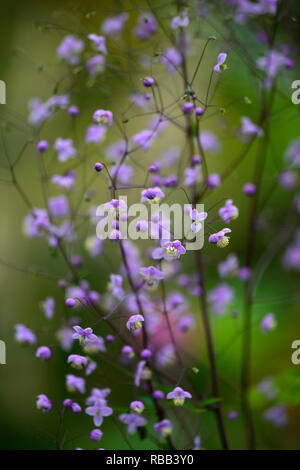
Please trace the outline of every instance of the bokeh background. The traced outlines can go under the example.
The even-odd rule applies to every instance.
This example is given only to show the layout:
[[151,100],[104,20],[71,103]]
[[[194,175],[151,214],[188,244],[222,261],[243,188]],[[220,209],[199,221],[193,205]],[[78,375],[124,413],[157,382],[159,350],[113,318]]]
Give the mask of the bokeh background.
[[[56,430],[57,418],[53,415],[44,415],[36,410],[35,398],[38,393],[45,393],[60,402],[65,396],[64,376],[68,370],[64,356],[55,353],[53,359],[45,365],[36,359],[31,348],[22,348],[13,341],[14,325],[21,322],[37,330],[45,338],[49,338],[39,303],[50,295],[55,297],[58,306],[54,324],[58,326],[64,310],[63,297],[55,281],[21,271],[37,267],[60,276],[65,275],[65,267],[59,257],[53,257],[44,243],[26,238],[22,231],[22,220],[27,209],[12,185],[0,184],[1,223],[0,240],[0,338],[7,343],[7,365],[0,365],[0,449],[50,449],[54,447],[38,429]],[[0,121],[9,154],[14,160],[29,135],[27,126],[28,102],[34,95],[46,100],[59,86],[61,91],[65,84],[59,82],[62,71],[55,56],[56,47],[67,32],[97,32],[102,19],[116,11],[127,10],[131,12],[129,27],[133,25],[143,2],[98,2],[27,1],[21,2],[3,0],[1,4],[0,27],[1,60],[0,77],[7,84],[7,105],[1,106]],[[282,249],[273,260],[258,288],[254,308],[253,386],[267,376],[278,376],[281,385],[282,401],[287,402],[289,421],[286,427],[277,429],[262,419],[262,413],[268,404],[253,390],[252,396],[259,447],[273,449],[298,449],[300,425],[300,367],[291,364],[291,343],[300,336],[299,276],[283,271],[280,262]],[[214,102],[228,108],[226,114],[207,120],[204,127],[216,133],[222,142],[222,151],[210,157],[208,164],[211,172],[224,169],[241,147],[233,132],[238,127],[241,114],[256,120],[258,111],[258,83],[242,60],[242,53],[233,47],[230,51],[228,73],[223,76],[214,96]],[[126,51],[145,49],[145,54],[151,55],[167,41],[161,34],[150,46],[143,46],[125,33],[117,46],[112,44],[117,68],[93,87],[88,88],[82,77],[77,79],[72,101],[84,109],[77,128],[78,134],[82,136],[96,104],[123,109],[128,101],[129,86],[139,89],[142,76],[128,61],[128,73],[123,77],[117,71],[120,64],[126,65]],[[242,287],[239,282],[230,281],[236,292],[236,300],[224,316],[213,320],[213,329],[226,412],[239,409],[240,339],[241,335]],[[299,109],[284,98],[276,103],[277,110],[282,109],[273,120],[263,188],[266,192],[275,182],[283,161],[283,155],[290,140],[299,136]],[[231,249],[243,259],[245,240],[248,202],[240,190],[252,173],[256,147],[222,188],[222,192],[210,198],[207,203],[212,205],[221,197],[232,197],[240,209],[240,217],[234,224]],[[43,203],[33,146],[30,141],[16,169],[18,179],[39,208]],[[268,245],[274,232],[285,223],[290,208],[291,195],[275,190],[266,211],[274,220],[274,227],[259,238],[258,249],[261,253]],[[106,257],[86,261],[84,268],[86,277],[94,289],[104,292],[112,264],[117,267],[120,260],[109,249]],[[201,28],[191,56],[191,71],[208,35],[216,35],[218,39],[211,48],[205,63],[209,69],[221,47],[223,26],[217,18],[211,18]],[[202,335],[191,335],[188,350],[197,359],[199,388],[208,377]],[[162,152],[172,145],[183,143],[171,127],[162,139],[158,140],[143,162],[144,168],[157,152]],[[217,262],[225,255],[205,247],[208,288],[217,285]],[[103,447],[107,449],[128,448],[112,422],[104,425]],[[51,142],[59,134],[67,135],[71,128],[71,122],[64,114],[48,124],[44,134]],[[201,427],[206,448],[214,448],[218,445],[212,417],[207,413],[203,418]],[[243,448],[244,440],[242,421],[226,422],[233,448]],[[278,320],[278,328],[268,336],[260,334],[259,321],[267,312],[275,312]],[[157,77],[163,80],[164,98],[168,97],[168,88],[178,95],[180,89],[178,80],[163,74],[162,67],[155,64],[154,69]],[[70,417],[68,438],[79,435],[89,428],[90,417]],[[130,400],[130,389],[115,386],[112,397],[114,403],[125,404]],[[300,78],[299,65],[280,82],[281,89],[288,96],[291,81]],[[251,44],[254,57],[260,48],[244,27],[238,33],[245,44]],[[204,66],[195,84],[200,93],[206,89],[208,76]],[[97,205],[107,199],[104,184],[94,185]],[[88,151],[91,161],[100,160],[104,149],[93,147]],[[9,178],[4,150],[1,143],[1,176]],[[140,441],[137,436],[131,440],[135,448],[153,448],[149,440]],[[107,364],[103,364],[102,372],[116,381],[117,375]],[[141,129],[141,120],[133,121],[129,129],[133,133]],[[191,258],[185,261],[186,272],[192,273],[194,268]],[[292,2],[295,20],[299,20],[299,4]],[[293,37],[294,52],[299,55],[298,36]],[[86,436],[79,443],[84,448],[92,447]],[[163,18],[167,18],[173,10],[166,6],[162,11]],[[179,192],[173,194],[174,201],[183,201],[183,195]],[[251,107],[239,98],[247,96],[253,101]],[[283,34],[290,35],[289,25],[282,25]],[[232,309],[240,313],[236,319],[230,315]],[[77,253],[85,252],[78,240]],[[117,137],[110,135],[106,143],[113,142]],[[90,12],[96,12],[89,20],[86,15]],[[137,178],[143,174],[143,170],[137,170]],[[74,441],[69,448],[77,446],[79,442]],[[282,293],[280,300],[274,297]]]

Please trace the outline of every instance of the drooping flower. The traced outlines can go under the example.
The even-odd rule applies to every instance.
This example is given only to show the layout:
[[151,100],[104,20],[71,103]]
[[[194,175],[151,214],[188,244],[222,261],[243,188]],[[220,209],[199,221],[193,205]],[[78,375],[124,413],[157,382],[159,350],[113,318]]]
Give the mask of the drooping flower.
[[82,369],[82,367],[86,367],[88,363],[88,361],[86,357],[76,354],[71,354],[73,355],[69,355],[67,362],[73,367],[77,369]]
[[144,318],[143,316],[138,314],[139,315],[132,315],[129,319],[126,324],[126,326],[130,332],[133,332],[139,330],[141,327],[142,329],[142,322],[144,322]]
[[268,314],[264,316],[261,322],[261,329],[263,333],[267,333],[273,330],[277,327],[277,322],[274,313],[268,313]]
[[153,266],[148,266],[150,267],[141,267],[139,271],[144,281],[148,286],[153,288],[153,287],[157,286],[157,285],[159,281],[160,280],[164,279],[164,275],[163,272]]
[[177,406],[182,406],[184,403],[186,398],[192,398],[192,396],[189,392],[185,391],[180,387],[175,387],[173,391],[167,394],[167,399],[173,399],[174,404]]
[[189,19],[188,15],[186,11],[182,11],[179,15],[172,18],[171,23],[171,28],[175,30],[178,28],[183,28],[187,27],[189,23]]
[[106,38],[104,36],[100,36],[96,34],[92,33],[87,36],[89,40],[93,43],[97,51],[98,51],[104,54],[107,54],[106,42]]
[[172,242],[171,241],[167,241],[163,243],[163,255],[164,259],[168,261],[172,261],[180,258],[180,256],[185,254],[187,252],[186,251],[182,244],[179,240],[176,240]]
[[238,217],[239,213],[238,209],[237,207],[233,205],[233,203],[232,199],[228,199],[223,207],[220,208],[219,213],[220,217],[226,222],[224,223],[228,223],[232,220],[234,220]]
[[143,417],[136,413],[125,414],[125,413],[119,416],[120,421],[125,424],[127,425],[127,431],[129,435],[131,435],[135,433],[138,427],[141,427],[146,425],[147,424],[147,420]]
[[225,235],[227,234],[225,233],[231,233],[231,231],[229,228],[225,228],[220,231],[209,236],[209,241],[211,244],[215,244],[219,247],[222,248],[226,247],[229,243],[229,237]]
[[264,131],[257,125],[252,122],[250,118],[246,117],[242,117],[241,120],[241,133],[244,135],[256,135],[259,137],[263,137],[264,133]]
[[51,402],[45,394],[39,394],[37,398],[38,398],[36,404],[37,408],[43,411],[44,412],[49,412],[52,408],[52,404]]
[[32,330],[26,327],[26,326],[22,324],[19,324],[15,325],[15,339],[18,343],[23,344],[35,344],[36,342],[36,337]]
[[224,70],[226,70],[227,66],[224,64],[226,60],[227,56],[227,54],[225,53],[220,53],[218,56],[217,64],[214,67],[214,72],[218,74],[219,73]]
[[85,379],[80,377],[77,377],[71,374],[67,374],[66,377],[66,386],[69,392],[73,392],[77,391],[83,394],[85,393]]
[[169,436],[172,432],[173,428],[173,426],[170,420],[166,419],[164,419],[159,422],[154,424],[154,429],[156,432],[158,437],[161,438],[165,438]]
[[42,346],[38,348],[36,352],[36,357],[40,358],[44,360],[48,360],[51,359],[52,355],[51,349],[46,346]]
[[152,187],[154,188],[149,188],[142,191],[141,196],[141,202],[146,202],[159,203],[160,199],[164,198],[166,196],[165,195],[162,190],[158,187]]

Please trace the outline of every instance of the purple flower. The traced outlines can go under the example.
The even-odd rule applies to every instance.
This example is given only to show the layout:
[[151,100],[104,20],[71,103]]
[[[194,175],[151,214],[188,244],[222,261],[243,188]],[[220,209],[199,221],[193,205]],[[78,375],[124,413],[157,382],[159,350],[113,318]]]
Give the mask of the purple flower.
[[270,89],[275,79],[279,72],[283,67],[287,68],[291,68],[294,66],[293,61],[280,52],[274,50],[270,50],[265,56],[261,57],[256,61],[258,68],[265,72],[265,82],[264,82],[266,89]]
[[237,273],[239,265],[238,259],[236,255],[234,254],[229,254],[225,261],[221,262],[218,266],[218,272],[220,277],[225,278],[234,276]]
[[36,357],[40,358],[44,360],[48,360],[51,359],[52,353],[50,349],[46,346],[42,346],[38,348],[36,352]]
[[139,401],[133,401],[132,403],[131,401],[130,407],[131,411],[135,413],[142,413],[144,409],[144,405],[143,402]]
[[258,137],[262,137],[264,134],[263,130],[258,126],[251,121],[250,118],[246,117],[242,117],[241,120],[241,133],[244,135],[257,135]]
[[228,415],[227,416],[230,421],[236,420],[238,417],[238,413],[236,411],[232,410],[233,411],[228,412]]
[[143,82],[143,85],[147,88],[149,88],[153,86],[154,84],[154,80],[153,78],[148,76],[149,77],[145,77],[142,82]]
[[137,24],[138,25],[134,28],[134,32],[137,37],[141,40],[146,40],[156,33],[157,29],[157,25],[156,21],[154,17],[151,13],[146,13],[148,14],[141,14],[138,19]]
[[71,354],[73,355],[69,355],[67,362],[73,367],[77,369],[82,369],[82,367],[86,367],[88,363],[87,358],[83,356],[75,354]]
[[51,402],[45,394],[40,394],[39,396],[38,394],[36,405],[38,409],[43,411],[44,412],[48,412],[51,410],[52,406]]
[[194,109],[194,105],[193,102],[186,102],[183,106],[183,113],[186,115],[192,114]]
[[256,193],[256,188],[255,184],[251,183],[246,183],[243,187],[243,191],[245,195],[251,197],[255,195]]
[[207,217],[207,212],[198,212],[197,209],[192,209],[190,212],[190,217],[193,221],[193,223],[191,225],[191,229],[192,231],[197,233],[198,232],[201,230],[202,226],[201,222],[205,220]]
[[74,148],[72,139],[69,139],[57,138],[54,144],[54,148],[58,155],[58,159],[62,162],[66,162],[69,158],[75,157],[75,156],[77,152]]
[[77,325],[78,326],[73,326],[73,328],[75,331],[75,332],[72,337],[74,339],[79,339],[80,343],[86,344],[88,340],[89,341],[92,341],[97,340],[97,337],[94,333],[93,335],[93,330],[90,328],[88,328],[84,329]]
[[226,65],[223,63],[226,61],[227,55],[226,53],[220,53],[218,56],[217,64],[214,67],[214,72],[217,73],[217,74],[226,69]]
[[141,275],[144,281],[149,287],[156,287],[159,281],[160,280],[164,279],[164,275],[163,272],[153,266],[148,266],[150,267],[144,267],[140,268],[139,272]]
[[100,441],[103,435],[103,432],[99,429],[93,429],[90,433],[90,439],[95,442],[96,442]]
[[23,344],[35,344],[36,342],[36,337],[32,330],[26,327],[26,326],[22,324],[19,324],[15,325],[15,339],[18,343]]
[[106,403],[106,397],[111,393],[111,389],[107,388],[103,389],[95,388],[93,388],[91,392],[91,395],[87,398],[86,403],[87,404],[93,404],[93,405],[99,401],[100,400],[101,402],[101,399],[103,403]]
[[292,171],[284,171],[279,175],[278,182],[279,184],[283,189],[288,190],[292,190],[296,188],[298,180],[298,176],[296,172]]
[[213,173],[209,175],[206,182],[209,189],[214,189],[220,185],[220,177],[217,173]]
[[121,422],[127,425],[127,431],[130,435],[135,433],[137,429],[137,427],[141,427],[146,425],[147,421],[146,419],[138,414],[134,413],[129,413],[131,414],[120,414],[119,418]]
[[123,280],[122,276],[120,275],[111,274],[110,277],[109,289],[113,293],[111,294],[119,300],[121,300],[124,296],[124,290],[122,286]]
[[275,427],[283,427],[287,424],[288,420],[286,409],[286,405],[284,404],[280,404],[272,407],[266,410],[263,414],[263,419],[268,422],[272,423]]
[[261,329],[263,333],[267,333],[273,330],[277,327],[277,322],[273,313],[268,313],[268,314],[264,316],[261,322]]
[[214,244],[221,248],[225,248],[229,243],[229,237],[224,234],[229,233],[231,233],[231,230],[229,228],[225,228],[220,231],[209,236],[209,243]]
[[55,184],[64,189],[69,190],[73,189],[73,188],[75,181],[75,172],[73,171],[69,171],[64,175],[54,175],[51,180],[52,183]]
[[185,391],[180,387],[176,387],[172,392],[168,393],[166,398],[169,400],[169,399],[173,399],[174,404],[177,406],[182,406],[184,403],[186,398],[192,398],[192,396],[189,392]]
[[152,187],[154,188],[149,188],[142,191],[141,196],[141,202],[150,202],[157,203],[161,200],[160,199],[165,197],[165,195],[162,190],[158,187]]
[[103,54],[107,54],[106,42],[106,38],[104,36],[100,36],[96,34],[92,33],[87,36],[90,41],[92,41],[92,42],[96,48],[96,50],[103,53]]
[[118,38],[120,34],[124,28],[125,23],[127,20],[129,16],[127,13],[121,13],[115,16],[106,18],[102,23],[101,27],[101,31],[104,35],[105,34],[114,38]]
[[63,195],[55,197],[49,199],[48,202],[49,210],[52,216],[52,217],[56,218],[63,217],[67,216],[69,213],[69,208],[68,199]]
[[91,77],[95,77],[96,76],[104,70],[105,66],[105,57],[102,55],[100,55],[99,54],[92,57],[86,62],[86,66],[88,73]]
[[133,332],[139,330],[142,326],[142,322],[144,322],[144,318],[143,316],[138,314],[139,315],[132,315],[129,319],[126,324],[126,326],[130,332]]
[[220,207],[219,213],[220,217],[226,222],[224,223],[228,223],[232,220],[234,220],[238,217],[239,213],[238,209],[237,207],[233,205],[233,201],[230,199],[226,201],[225,205],[221,208]]
[[77,377],[71,374],[67,374],[66,377],[66,386],[69,392],[73,392],[77,391],[83,394],[85,393],[85,379],[81,378],[82,377]]
[[86,368],[85,375],[88,376],[92,374],[96,369],[98,365],[97,362],[93,361],[90,361],[87,366]]
[[154,390],[152,396],[154,400],[159,400],[164,399],[165,395],[164,394],[161,390]]
[[176,240],[172,242],[170,241],[163,242],[163,255],[164,259],[168,261],[172,261],[180,258],[180,256],[185,254],[186,252],[185,248],[183,246],[180,241]]
[[110,175],[112,178],[116,178],[116,183],[120,183],[125,185],[130,183],[133,179],[133,168],[130,166],[123,163],[121,166],[117,164],[109,168]]
[[41,153],[43,153],[47,151],[49,146],[48,142],[44,140],[42,140],[38,142],[37,146],[37,150]]
[[68,114],[72,117],[77,117],[79,114],[79,108],[77,106],[71,105],[73,106],[70,106],[68,110]]
[[286,151],[285,155],[285,159],[289,164],[293,166],[300,167],[300,138],[297,138],[290,143]]
[[172,433],[173,427],[172,423],[167,419],[163,419],[163,420],[157,423],[153,426],[159,438],[165,438],[169,436]]
[[106,127],[103,125],[92,125],[88,126],[85,138],[86,143],[91,143],[100,144],[104,139],[106,132]]
[[71,35],[69,35],[64,37],[61,43],[57,49],[57,56],[62,59],[63,59],[69,64],[73,66],[78,64],[80,59],[80,55],[84,47],[84,43],[80,40]]
[[199,168],[197,167],[193,167],[191,168],[186,168],[184,171],[184,178],[185,176],[184,182],[185,186],[190,187],[191,187],[200,181],[200,177]]
[[209,291],[208,295],[208,299],[211,305],[212,310],[215,315],[218,316],[222,315],[225,311],[227,307],[232,301],[234,297],[234,293],[232,288],[228,285],[224,283],[220,283],[213,289]]
[[246,281],[250,279],[251,275],[251,270],[250,268],[246,266],[243,266],[239,268],[238,273],[238,278],[242,280],[242,281]]
[[44,300],[46,301],[41,302],[41,305],[45,315],[47,319],[51,319],[53,317],[55,309],[55,301],[53,297],[48,297]]
[[142,380],[147,380],[151,379],[152,373],[150,369],[146,366],[146,362],[144,359],[137,364],[137,366],[134,383],[135,383],[136,387],[139,387]]
[[108,110],[99,109],[95,111],[93,115],[93,121],[97,124],[105,124],[103,125],[111,126],[113,122],[113,116],[112,112]]
[[166,49],[164,53],[161,57],[160,60],[162,64],[164,64],[168,72],[172,74],[175,74],[178,68],[182,63],[182,55],[176,50],[177,49],[172,47],[167,49]]
[[106,405],[106,400],[102,399],[99,399],[95,401],[94,405],[89,407],[85,409],[85,413],[93,417],[93,419],[94,425],[98,427],[102,425],[104,416],[105,417],[107,417],[113,414],[113,409],[107,406]]
[[135,145],[145,151],[149,150],[149,149],[154,138],[155,134],[152,130],[145,129],[138,133],[133,136],[132,140]]
[[180,15],[173,17],[171,21],[171,27],[174,31],[175,30],[178,28],[183,28],[187,27],[189,23],[189,19],[186,11],[182,11],[180,14]]

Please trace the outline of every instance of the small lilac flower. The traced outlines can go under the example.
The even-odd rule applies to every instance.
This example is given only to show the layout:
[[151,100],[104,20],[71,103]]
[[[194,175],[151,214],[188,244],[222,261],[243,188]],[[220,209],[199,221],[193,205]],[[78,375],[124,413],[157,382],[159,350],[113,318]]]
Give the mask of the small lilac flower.
[[100,441],[103,435],[103,432],[99,429],[93,429],[90,433],[90,439],[95,442],[96,442]]
[[163,272],[153,266],[148,266],[150,267],[144,267],[140,268],[139,272],[142,277],[144,281],[149,287],[156,287],[159,281],[160,280],[164,279],[164,275]]
[[164,399],[165,395],[164,394],[161,390],[154,390],[152,396],[154,400],[160,400]]
[[105,63],[106,61],[104,56],[99,54],[98,54],[88,59],[85,65],[89,75],[92,77],[98,76],[97,75],[105,70]]
[[186,168],[184,171],[184,182],[185,186],[190,187],[194,186],[194,185],[200,181],[200,175],[199,168],[197,167],[194,167],[190,168]]
[[255,195],[256,193],[256,187],[254,183],[246,183],[243,187],[243,191],[245,195],[251,197]]
[[104,36],[100,36],[96,34],[92,33],[87,36],[89,40],[93,43],[96,48],[96,50],[103,53],[103,54],[107,54],[106,42],[106,38]]
[[238,273],[238,278],[242,280],[243,281],[248,281],[250,279],[251,275],[251,270],[250,268],[246,266],[243,266],[239,268]]
[[90,361],[87,366],[85,371],[85,375],[88,376],[92,374],[96,369],[98,365],[97,362],[93,361]]
[[96,162],[94,166],[95,171],[99,173],[100,172],[103,170],[103,164],[99,162]]
[[110,334],[106,336],[106,341],[109,343],[113,343],[115,339],[113,335]]
[[192,209],[190,212],[190,217],[193,221],[193,223],[191,225],[191,229],[192,231],[197,233],[198,232],[201,230],[202,226],[201,222],[205,220],[206,219],[208,215],[207,212],[198,212],[197,209]]
[[68,190],[72,190],[75,183],[75,172],[71,170],[63,175],[54,175],[51,179],[52,184],[57,184],[60,188]]
[[40,358],[44,360],[48,360],[51,359],[52,353],[50,349],[46,346],[42,346],[38,348],[36,352],[36,357]]
[[155,162],[151,163],[151,164],[148,169],[149,173],[156,173],[160,171],[161,167],[159,163],[158,162]]
[[136,230],[145,233],[143,232],[147,232],[149,227],[148,221],[144,220],[141,220],[136,223]]
[[106,133],[106,127],[103,125],[91,125],[89,126],[88,126],[85,138],[85,142],[89,144],[98,144],[102,143],[105,137]]
[[153,426],[159,438],[165,438],[169,436],[172,433],[173,427],[172,423],[167,419],[163,419],[163,420],[157,423]]
[[139,414],[143,412],[144,410],[144,406],[143,402],[139,401],[132,401],[130,405],[130,410],[135,413],[139,413]]
[[138,387],[139,387],[142,380],[146,380],[144,381],[151,379],[152,373],[150,369],[146,366],[146,362],[144,359],[137,364],[137,366],[134,383]]
[[15,340],[19,343],[24,345],[27,344],[35,344],[36,342],[36,337],[32,330],[26,327],[26,326],[22,324],[18,324],[16,325],[15,326]]
[[142,191],[141,196],[141,202],[152,202],[156,204],[159,203],[160,199],[164,198],[166,196],[165,195],[162,190],[158,187],[153,187],[155,188],[149,188]]
[[72,339],[79,339],[80,343],[86,344],[88,340],[89,341],[92,341],[97,340],[97,337],[94,333],[93,335],[93,330],[90,328],[88,328],[84,329],[77,325],[72,328],[76,331],[75,332],[72,337],[74,338]]
[[41,302],[41,306],[47,319],[51,319],[53,317],[55,309],[55,301],[53,297],[48,297],[43,301]]
[[49,198],[48,202],[49,210],[52,216],[52,217],[56,218],[63,217],[67,216],[69,213],[69,206],[68,199],[63,195],[55,197]]
[[186,115],[192,114],[194,109],[194,105],[193,102],[186,102],[183,106],[183,113]]
[[134,351],[132,347],[128,345],[124,345],[122,349],[122,356],[127,359],[132,359],[135,355]]
[[132,140],[135,145],[145,151],[149,150],[150,147],[155,135],[153,131],[146,129],[138,133],[133,136]]
[[192,450],[201,450],[201,438],[200,436],[196,436],[194,439],[194,449]]
[[286,405],[284,404],[280,404],[272,407],[268,409],[263,413],[263,417],[265,421],[272,423],[275,427],[283,427],[287,424],[288,420],[286,409]]
[[214,315],[219,316],[223,314],[228,306],[232,301],[234,297],[234,292],[232,288],[228,284],[224,283],[220,283],[213,289],[209,291],[208,295],[208,299],[211,305],[212,311]]
[[182,55],[178,52],[176,48],[172,47],[167,49],[166,49],[160,59],[161,63],[164,64],[168,72],[172,74],[175,74],[178,68],[182,63]]
[[274,314],[272,313],[268,313],[270,314],[265,315],[262,320],[261,323],[261,329],[263,333],[267,333],[273,330],[277,327],[277,322]]
[[207,130],[204,130],[199,133],[199,139],[202,149],[206,152],[216,152],[220,150],[221,146],[220,141],[217,136],[213,133]]
[[151,77],[145,77],[142,82],[143,82],[143,85],[147,88],[149,88],[153,86],[154,84],[155,83],[153,78]]
[[48,142],[44,140],[42,140],[38,142],[37,146],[37,150],[41,153],[43,153],[47,151],[49,146]]
[[74,368],[78,369],[82,369],[82,367],[86,367],[88,363],[87,358],[83,356],[75,354],[71,354],[73,355],[69,355],[67,362]]
[[228,223],[232,220],[234,220],[238,217],[239,213],[238,209],[237,207],[233,205],[233,201],[230,199],[228,199],[225,204],[221,209],[220,207],[219,213],[220,217],[226,222],[224,223]]
[[154,16],[150,13],[144,14],[143,12],[138,18],[137,25],[134,29],[134,32],[137,37],[141,40],[146,40],[156,33],[157,29],[157,23]]
[[167,177],[163,180],[163,185],[166,187],[170,188],[170,187],[172,188],[177,186],[179,180],[177,175],[171,175]]
[[113,116],[112,112],[108,110],[99,109],[95,111],[93,115],[93,121],[97,124],[105,124],[103,125],[111,126],[113,122]]
[[123,280],[122,276],[120,275],[111,274],[110,277],[110,282],[108,287],[110,291],[111,291],[113,296],[120,300],[124,297],[124,290],[122,286]]
[[140,355],[142,359],[146,359],[146,360],[151,358],[152,356],[152,351],[149,349],[144,349],[142,350]]
[[71,35],[69,35],[64,37],[61,43],[57,49],[57,56],[62,59],[63,59],[69,64],[73,66],[78,64],[80,59],[79,57],[84,47],[84,43],[80,40]]
[[192,396],[189,392],[185,391],[180,387],[176,387],[172,392],[168,393],[166,398],[169,400],[169,399],[173,399],[173,403],[177,406],[182,406],[184,403],[186,398],[192,398]]
[[180,241],[176,240],[172,242],[171,241],[167,241],[163,243],[163,255],[165,260],[170,261],[175,260],[180,258],[180,256],[185,254],[186,252],[185,248],[183,246]]
[[196,116],[200,116],[204,113],[204,109],[201,107],[196,107],[194,111]]
[[147,421],[145,418],[136,413],[125,414],[125,413],[119,416],[120,421],[125,424],[127,425],[127,431],[129,435],[131,435],[135,433],[137,429],[137,427],[141,427],[146,425]]
[[38,394],[36,405],[38,409],[43,411],[44,412],[48,412],[51,410],[52,406],[51,402],[45,394],[40,394],[39,396]]
[[220,231],[209,236],[209,243],[214,244],[221,248],[225,248],[229,243],[229,237],[224,234],[229,233],[231,233],[231,230],[229,228],[225,228]]
[[214,189],[220,185],[220,178],[219,174],[215,173],[213,173],[209,175],[206,182],[209,189]]
[[106,402],[105,400],[100,398],[101,399],[96,400],[93,406],[91,406],[85,409],[85,413],[93,417],[94,424],[97,428],[101,426],[103,422],[103,418],[106,417],[110,416],[114,413],[113,412],[112,408],[106,406]]
[[71,106],[70,106],[68,110],[68,114],[72,117],[77,117],[79,114],[79,108],[77,106],[73,105]]
[[179,15],[172,18],[171,23],[171,27],[174,31],[175,30],[178,28],[183,28],[187,27],[189,23],[189,19],[186,11],[182,11]]
[[238,413],[235,411],[233,410],[229,412],[227,416],[230,421],[236,420],[238,417]]
[[105,34],[114,38],[118,38],[120,34],[124,28],[125,23],[127,20],[129,16],[127,13],[121,13],[115,16],[106,18],[102,23],[101,27],[101,31],[104,35]]
[[214,72],[218,74],[219,73],[224,70],[226,70],[227,66],[223,63],[226,61],[227,55],[226,53],[220,53],[218,56],[218,60],[216,65],[214,67]]
[[229,254],[225,260],[218,265],[218,272],[220,277],[223,278],[231,277],[235,276],[238,270],[239,264],[238,257],[234,254]]
[[295,189],[297,185],[298,177],[297,173],[293,171],[283,171],[279,176],[278,181],[279,185],[284,189],[289,191]]
[[244,135],[257,135],[258,137],[262,137],[264,134],[263,130],[258,126],[251,121],[250,118],[246,117],[242,117],[241,120],[241,133]]
[[71,406],[71,410],[72,410],[74,414],[78,414],[81,413],[82,409],[80,405],[78,403],[74,402],[72,402]]
[[83,394],[85,393],[85,379],[81,378],[82,377],[77,377],[71,374],[67,374],[66,377],[66,386],[69,392],[73,392],[77,391]]
[[74,148],[72,139],[69,139],[57,138],[54,144],[54,148],[58,155],[58,159],[62,162],[66,162],[69,158],[75,157],[75,156],[77,152]]
[[133,332],[139,330],[142,326],[142,322],[144,322],[144,317],[141,315],[132,315],[129,319],[126,324],[126,326],[130,332]]

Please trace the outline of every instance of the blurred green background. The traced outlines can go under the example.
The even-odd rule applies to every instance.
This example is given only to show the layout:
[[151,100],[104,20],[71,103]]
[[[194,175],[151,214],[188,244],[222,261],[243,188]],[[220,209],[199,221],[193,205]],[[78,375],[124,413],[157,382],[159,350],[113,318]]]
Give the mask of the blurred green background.
[[[15,323],[21,323],[38,330],[42,338],[51,338],[51,332],[44,331],[45,321],[39,307],[39,302],[51,294],[56,298],[57,308],[54,324],[59,325],[64,306],[63,295],[54,281],[21,272],[23,268],[39,267],[62,277],[67,273],[60,257],[51,257],[49,251],[43,242],[25,238],[22,232],[22,219],[27,209],[11,185],[0,184],[1,221],[0,244],[0,274],[1,278],[0,307],[0,338],[7,343],[7,365],[0,365],[0,449],[50,449],[54,447],[37,428],[55,431],[58,422],[54,414],[44,415],[35,409],[35,396],[41,392],[53,397],[59,402],[66,397],[64,376],[68,371],[64,355],[56,353],[49,363],[45,364],[35,359],[32,348],[23,348],[15,343],[13,337]],[[98,32],[101,20],[119,9],[129,9],[133,16],[129,24],[133,26],[141,2],[101,2],[79,2],[29,1],[28,2],[6,1],[1,2],[0,30],[1,50],[0,78],[7,83],[7,104],[0,111],[1,124],[11,122],[4,129],[9,154],[14,160],[27,138],[27,105],[30,98],[36,95],[45,100],[53,93],[62,70],[57,66],[55,50],[61,39],[69,31]],[[281,380],[286,386],[284,399],[290,403],[288,407],[289,423],[285,428],[275,429],[260,417],[266,405],[254,392],[255,424],[260,448],[283,449],[300,448],[299,439],[300,368],[291,364],[291,343],[300,337],[300,316],[299,299],[294,296],[284,296],[281,302],[272,300],[274,295],[298,290],[299,277],[281,270],[279,252],[259,286],[254,311],[253,385],[257,384],[265,376],[289,377]],[[234,48],[229,55],[229,72],[223,76],[213,100],[223,107],[237,99],[248,95],[253,105],[247,105],[241,100],[228,108],[226,114],[206,121],[205,128],[215,131],[222,142],[222,152],[210,156],[208,164],[210,172],[223,170],[242,147],[232,131],[239,126],[240,116],[245,115],[257,120],[258,85]],[[237,300],[223,317],[213,320],[213,330],[224,399],[224,411],[239,410],[239,397],[235,390],[239,383],[241,315],[242,309],[242,284],[231,280],[237,294]],[[72,101],[85,109],[78,126],[78,134],[83,136],[96,102],[116,109],[117,104],[122,110],[127,106],[127,83],[134,79],[138,90],[142,76],[134,72],[129,80],[113,74],[96,87],[87,89],[79,76]],[[273,185],[283,161],[283,154],[290,140],[299,136],[299,113],[297,107],[280,98],[274,107],[285,109],[271,122],[271,141],[264,178],[264,191]],[[251,178],[256,150],[255,145],[244,162],[226,183],[220,192],[209,198],[207,204],[212,205],[222,197],[232,197],[240,209],[240,218],[232,224],[234,233],[230,247],[242,260],[245,241],[248,202],[241,192],[242,185]],[[30,142],[16,169],[18,179],[38,208],[43,205],[33,146]],[[264,252],[272,236],[272,230],[276,231],[285,222],[292,198],[280,191],[275,191],[267,210],[267,216],[275,221],[274,226],[259,238],[259,251]],[[92,287],[100,292],[104,292],[110,271],[110,258],[116,267],[120,260],[110,251],[107,259],[87,260],[84,268]],[[112,402],[125,407],[131,398],[130,387],[118,383],[119,376],[104,363],[100,370],[118,385],[113,387]],[[117,431],[116,424],[112,421],[103,425],[104,435],[101,445],[106,449],[126,449],[127,445]],[[218,281],[216,264],[227,255],[205,247],[208,288],[215,287]],[[171,127],[146,156],[143,167],[160,152],[175,144],[182,144],[178,134]],[[213,417],[208,413],[203,416],[200,432],[206,448],[216,448],[218,444]],[[206,37],[211,34],[218,36],[214,26],[223,29],[216,18],[210,23],[206,23],[193,47],[190,70],[194,67]],[[59,115],[41,134],[52,142],[57,135],[68,135],[71,129],[70,121]],[[233,448],[242,448],[244,444],[242,419],[233,422],[225,421]],[[81,434],[91,427],[90,417],[72,417],[68,421],[68,439]],[[267,336],[260,334],[259,321],[267,312],[275,312],[278,320],[278,328]],[[180,90],[178,81],[163,74],[161,66],[156,65],[154,69],[166,88],[170,87],[176,93]],[[202,336],[193,335],[189,348],[194,356],[204,350]],[[125,36],[120,41],[120,51],[133,47],[135,51],[142,47],[136,41]],[[149,47],[143,45],[146,54],[151,55],[167,41],[160,35]],[[217,38],[206,61],[211,65],[222,46],[222,37]],[[199,388],[205,382],[207,357],[199,357]],[[195,85],[200,93],[205,91],[208,77],[204,67]],[[287,95],[291,81],[298,78],[296,69],[279,84]],[[105,188],[97,183],[94,204],[102,203],[106,197]],[[140,441],[136,435],[131,441],[135,448],[153,448],[151,440]],[[4,178],[9,178],[3,147],[1,145],[1,173]],[[90,150],[89,156],[92,161],[101,160],[103,148]],[[68,446],[93,447],[86,436]],[[53,23],[65,27],[43,31],[37,24]],[[130,134],[142,129],[140,119],[130,124]],[[186,271],[192,273],[194,268],[192,257],[185,259]],[[180,191],[174,194],[174,200],[185,202]],[[234,309],[239,312],[238,318],[232,318],[229,312]],[[84,253],[80,239],[77,246],[77,253]],[[97,13],[88,21],[86,14],[92,10]],[[107,144],[117,139],[113,135],[109,135]],[[241,34],[243,41],[247,41],[245,28]],[[162,12],[166,19],[170,13],[168,8]],[[299,52],[299,45],[295,43],[295,51]],[[124,54],[120,52],[121,64]],[[197,313],[197,302],[193,306]]]

